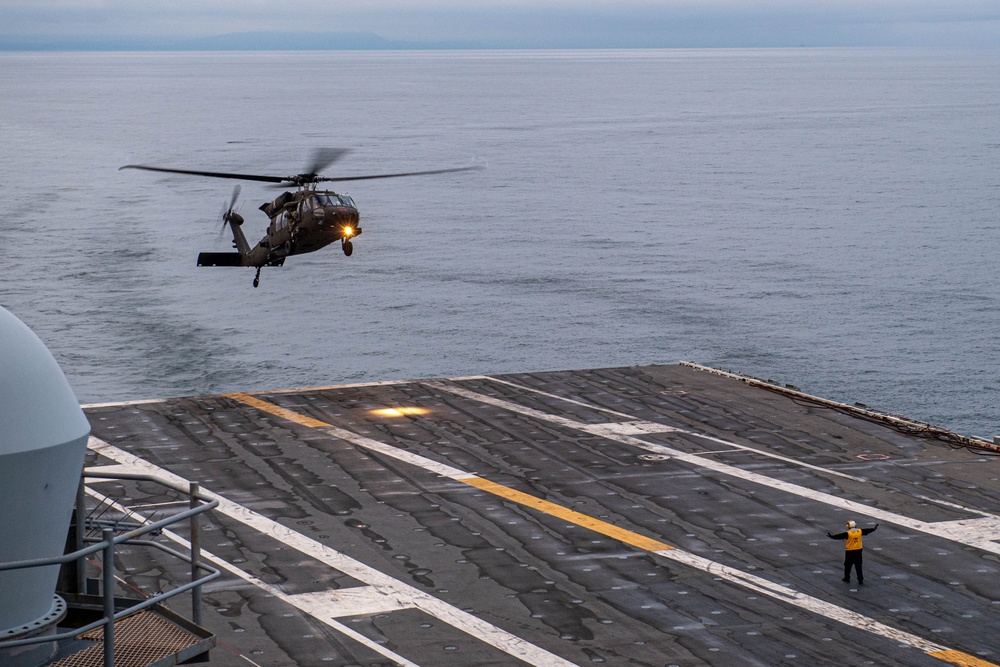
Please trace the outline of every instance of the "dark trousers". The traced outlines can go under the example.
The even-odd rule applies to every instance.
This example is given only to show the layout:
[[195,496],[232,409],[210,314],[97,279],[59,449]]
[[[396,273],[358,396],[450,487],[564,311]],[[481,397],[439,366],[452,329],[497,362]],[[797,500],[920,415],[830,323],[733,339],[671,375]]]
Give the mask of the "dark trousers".
[[851,569],[853,566],[856,571],[858,582],[863,583],[864,578],[862,566],[863,566],[862,558],[863,549],[849,550],[845,551],[844,572],[844,580],[849,582]]

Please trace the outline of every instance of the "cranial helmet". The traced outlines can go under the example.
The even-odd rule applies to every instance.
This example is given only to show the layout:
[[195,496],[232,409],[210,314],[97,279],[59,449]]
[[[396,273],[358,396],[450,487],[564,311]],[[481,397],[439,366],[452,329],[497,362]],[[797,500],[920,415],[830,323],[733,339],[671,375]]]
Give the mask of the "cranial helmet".
[[853,520],[849,520],[847,523],[847,527],[853,530],[856,526],[856,522]]

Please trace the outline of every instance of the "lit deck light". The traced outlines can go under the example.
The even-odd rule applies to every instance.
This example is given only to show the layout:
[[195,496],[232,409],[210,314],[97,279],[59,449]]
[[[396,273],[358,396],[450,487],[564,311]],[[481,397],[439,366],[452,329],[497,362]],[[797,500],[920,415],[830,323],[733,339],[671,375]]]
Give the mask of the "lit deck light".
[[429,410],[417,407],[401,407],[399,408],[385,408],[372,410],[373,414],[384,417],[396,417],[427,414]]

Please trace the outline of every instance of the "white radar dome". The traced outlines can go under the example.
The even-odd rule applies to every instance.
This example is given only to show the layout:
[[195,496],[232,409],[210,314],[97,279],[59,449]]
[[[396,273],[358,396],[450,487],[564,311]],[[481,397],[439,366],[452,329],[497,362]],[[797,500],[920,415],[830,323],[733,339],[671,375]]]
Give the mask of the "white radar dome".
[[[0,306],[0,537],[0,564],[61,556],[64,550],[90,431],[89,423],[59,366],[47,348],[31,330],[7,310]],[[59,565],[36,568],[0,571],[0,640],[38,633],[59,620],[59,609],[66,607],[55,593]]]

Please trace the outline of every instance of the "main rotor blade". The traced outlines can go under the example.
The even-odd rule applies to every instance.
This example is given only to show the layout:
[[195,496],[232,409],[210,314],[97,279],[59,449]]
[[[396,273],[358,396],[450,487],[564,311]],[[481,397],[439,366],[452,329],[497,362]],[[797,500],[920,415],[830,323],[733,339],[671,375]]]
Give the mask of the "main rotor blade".
[[483,169],[483,165],[475,165],[464,167],[412,172],[369,175],[338,177],[320,177],[315,180],[318,182],[337,182],[363,180],[379,179],[448,173]]
[[296,177],[286,177],[215,172],[166,168],[143,165],[125,165],[118,170],[129,169],[137,169],[160,172],[183,174],[219,178],[256,181],[273,183],[294,182]]
[[308,174],[318,174],[330,165],[338,161],[350,152],[350,149],[338,148],[319,148],[314,151],[313,161],[308,169]]

